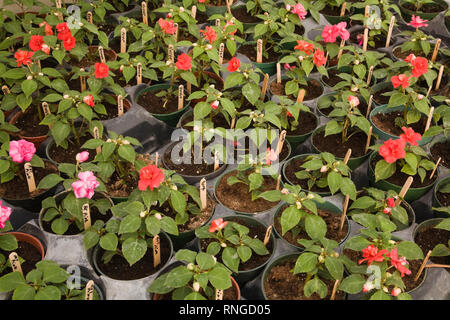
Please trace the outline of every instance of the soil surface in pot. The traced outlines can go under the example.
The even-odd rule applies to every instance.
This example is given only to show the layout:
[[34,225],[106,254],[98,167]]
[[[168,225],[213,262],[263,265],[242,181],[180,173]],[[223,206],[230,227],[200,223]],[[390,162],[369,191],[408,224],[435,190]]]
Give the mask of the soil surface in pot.
[[[248,57],[252,62],[256,62],[257,55],[256,48],[256,43],[253,45],[243,45],[238,48],[237,52],[238,52]],[[268,63],[275,62],[279,59],[280,53],[274,52],[273,50],[269,50],[269,51],[265,50],[268,54],[268,55],[267,59],[263,54],[262,61],[264,63]]]
[[[48,135],[47,134],[49,130],[49,127],[45,125],[40,125],[41,120],[37,111],[36,107],[32,105],[28,110],[17,119],[15,126],[21,130],[14,134],[19,134],[25,137],[36,137]],[[43,118],[45,116],[42,114]]]
[[289,179],[290,182],[295,185],[300,185],[303,190],[307,190],[314,192],[330,192],[328,188],[320,188],[316,186],[318,185],[314,185],[311,190],[309,190],[308,186],[307,179],[298,179],[295,174],[300,171],[304,170],[306,169],[300,167],[304,162],[305,164],[305,158],[294,158],[286,165],[285,170],[285,175],[287,179]]
[[209,22],[208,18],[209,18],[205,13],[199,12],[197,11],[196,17],[197,23],[198,24],[202,24],[207,23]]
[[97,261],[99,269],[110,278],[118,280],[134,280],[143,278],[153,274],[158,271],[163,267],[170,257],[171,250],[169,241],[164,236],[160,236],[160,245],[161,263],[155,268],[153,265],[153,251],[151,247],[148,247],[146,253],[143,258],[131,266],[131,268],[126,259],[121,256],[116,254],[106,265],[103,261],[102,257],[105,251],[99,247]]
[[[92,225],[96,222],[94,221],[100,220],[106,223],[112,216],[112,214],[109,210],[104,216],[96,207],[92,206],[91,206],[90,210]],[[71,222],[68,229],[64,234],[65,235],[76,235],[81,233],[85,230],[80,230],[77,226],[75,222]],[[53,221],[46,221],[42,220],[42,225],[44,230],[47,232],[55,234],[51,229],[51,225]],[[103,197],[99,197],[98,198],[102,198]],[[95,198],[97,198],[97,197],[96,195]],[[55,217],[58,218],[59,216]]]
[[388,93],[393,91],[393,89],[389,86],[386,87],[378,91],[374,92],[373,96],[375,97],[372,99],[380,105],[384,105],[389,103],[390,96],[386,96],[382,94]]
[[419,11],[418,12],[414,4],[410,3],[403,3],[401,6],[404,8],[417,13],[418,14],[423,12],[424,13],[431,13],[440,12],[445,10],[445,7],[441,4],[437,3],[433,3],[423,4]]
[[[395,124],[395,118],[403,118],[403,111],[394,111],[396,112],[383,113],[381,112],[371,117],[372,122],[381,130],[388,133],[392,135],[399,136],[404,133],[401,128]],[[423,133],[425,129],[427,120],[426,116],[422,116],[418,122],[410,124],[406,126],[412,128],[416,132]]]
[[[406,181],[410,176],[402,172],[401,173],[401,168],[396,162],[396,172],[389,178],[384,180],[389,182],[398,186],[403,186]],[[426,177],[422,183],[419,175],[413,176],[413,182],[411,186],[413,188],[419,188],[426,187],[432,184],[437,179],[437,175],[434,175],[430,181],[429,177],[431,173],[431,170],[426,172]],[[374,171],[378,161],[384,159],[378,154],[372,158],[371,165]]]
[[442,205],[443,206],[450,206],[450,193],[444,193],[437,191],[436,194],[439,201]]
[[[320,83],[317,80],[311,79],[307,81],[307,85],[299,85],[299,89],[305,89],[306,93],[305,94],[304,101],[312,100],[316,98],[321,96],[323,92],[323,89]],[[275,95],[284,96],[285,94],[285,84],[290,80],[284,79],[280,84],[274,81],[270,84],[270,88],[271,92]],[[296,99],[292,94],[287,97],[295,101]]]
[[[415,54],[413,50],[402,51],[401,47],[396,47],[393,51],[393,55],[399,59],[403,60],[407,58],[410,54]],[[432,57],[434,45],[435,44],[430,44],[432,48],[426,57],[429,61]],[[426,55],[422,52],[418,55],[417,56],[423,57]],[[437,59],[438,62],[440,59],[440,54],[438,54]]]
[[[272,240],[265,246],[269,252],[267,255],[259,255],[253,252],[251,258],[247,262],[239,264],[239,271],[246,271],[254,269],[260,266],[270,259],[273,251],[273,242]],[[267,230],[260,224],[256,225],[251,225],[245,220],[232,217],[234,218],[227,219],[227,221],[232,221],[245,226],[250,229],[248,236],[252,238],[256,238],[264,242],[265,235]],[[206,252],[207,248],[209,244],[215,241],[214,239],[201,239],[201,251]],[[216,255],[219,262],[223,263],[222,258],[222,253],[223,249]]]
[[297,126],[295,130],[288,130],[286,135],[291,136],[304,135],[310,133],[316,129],[317,125],[316,118],[312,113],[306,112],[302,112],[302,110],[299,114],[298,120],[299,124]]
[[[344,224],[342,232],[339,232],[341,218],[341,214],[335,214],[324,210],[318,209],[318,214],[325,222],[327,226],[327,232],[325,236],[327,239],[336,240],[339,244],[347,235],[349,226],[347,220]],[[290,231],[286,232],[283,238],[291,244],[298,247],[302,247],[298,242],[298,240],[303,239],[311,240],[303,227],[296,236]],[[280,221],[281,216],[282,212],[288,207],[284,205],[274,220],[274,226],[279,234],[282,235],[282,229]]]
[[446,168],[450,168],[450,142],[448,139],[447,141],[435,143],[430,149],[430,153],[432,158],[435,163],[438,161],[439,157],[441,157],[441,160],[440,165],[442,165],[446,167]]
[[95,150],[85,149],[80,147],[86,142],[94,137],[88,135],[84,135],[86,136],[80,137],[80,143],[79,145],[75,143],[76,139],[72,138],[72,144],[71,142],[66,150],[64,148],[55,144],[52,145],[49,150],[49,155],[52,160],[58,163],[67,163],[76,164],[76,155],[83,151],[88,151],[89,155],[88,162],[94,160],[96,154]]
[[[333,67],[338,65],[339,60],[336,55],[336,57],[328,59],[328,63],[326,67],[329,68]],[[320,41],[318,42],[322,44],[322,46],[326,46],[326,43],[322,41]],[[348,53],[350,53],[351,52],[347,50],[343,50],[343,54]],[[329,75],[330,73],[330,69],[327,69],[328,73]]]
[[[321,300],[320,296],[316,293],[312,294],[309,298],[305,296],[304,289],[306,277],[306,273],[301,273],[294,275],[291,271],[295,266],[296,258],[292,258],[275,266],[270,269],[264,282],[264,289],[268,300]],[[321,278],[321,280],[328,286],[328,295],[324,298],[325,300],[330,299],[334,284],[334,281]],[[335,298],[337,300],[345,300],[345,293],[341,291],[337,291]]]
[[[252,201],[251,194],[248,190],[248,186],[243,183],[237,183],[231,186],[227,182],[228,178],[237,174],[237,171],[232,171],[223,176],[215,191],[217,196],[221,203],[232,210],[249,213],[255,213],[268,210],[276,206],[279,202],[271,202],[261,198]],[[263,191],[276,190],[276,181],[270,176],[264,176]]]
[[[341,9],[342,8],[338,6],[336,7],[327,5],[319,12],[324,15],[335,16],[340,16]],[[345,15],[347,15],[350,13],[347,11],[346,10]]]
[[[425,276],[425,272],[424,271],[415,283],[414,279],[418,272],[422,263],[422,260],[407,260],[409,264],[409,268],[411,272],[410,276],[405,274],[402,279],[405,285],[405,292],[411,291],[421,284]],[[360,260],[364,258],[361,251],[355,251],[348,249],[344,249],[342,253],[356,263]],[[364,274],[363,277],[367,278]],[[395,269],[391,271],[392,273]]]
[[[429,227],[417,232],[414,241],[422,250],[425,256],[429,250],[433,250],[434,247],[439,244],[443,244],[447,246],[450,238],[450,231]],[[450,265],[450,256],[436,257],[430,255],[430,260],[438,264],[443,264]],[[450,272],[447,268],[446,270]]]
[[[255,144],[252,142],[246,137],[244,141],[240,140],[236,142],[236,145],[234,149],[234,159],[236,163],[240,163],[243,159],[241,158],[246,155],[251,151],[256,150],[260,153],[262,153],[266,152],[267,148],[266,149],[256,148]],[[279,155],[279,162],[283,161],[287,159],[289,155],[289,149],[288,144],[289,143],[285,142]],[[260,146],[265,145],[268,147],[272,146],[271,145],[267,140],[264,145],[262,142]],[[243,155],[241,155],[243,148],[244,150]],[[276,145],[273,147],[276,148]]]
[[242,23],[257,23],[261,21],[260,19],[254,16],[247,12],[246,6],[242,6],[231,10],[232,14],[236,19]]
[[[9,254],[13,251],[17,253],[19,257],[25,260],[21,265],[24,276],[26,276],[29,272],[35,268],[35,264],[42,260],[41,252],[32,245],[26,242],[18,241],[18,248],[12,251],[5,251],[0,249],[0,253],[7,259],[9,258]],[[1,274],[0,272],[0,277],[10,272],[12,272],[12,268],[6,268]]]
[[[191,160],[190,158],[191,164],[182,163],[178,164],[174,163],[171,158],[172,150],[178,144],[174,144],[167,148],[164,154],[164,162],[168,169],[174,170],[179,174],[189,176],[202,176],[214,172],[214,163],[208,164],[203,161],[199,164],[194,163],[195,159],[190,151]],[[180,148],[179,159],[183,159],[183,150],[184,149]],[[219,165],[219,169],[224,165],[223,163]]]
[[[383,34],[379,35],[376,35],[374,38],[370,39],[369,37],[369,41],[371,40],[375,42],[375,47],[371,47],[368,43],[368,50],[372,50],[371,49],[375,50],[378,48],[384,48],[386,44],[386,36]],[[362,43],[360,46],[356,36],[361,35],[361,39],[364,35],[364,30],[359,31],[361,32],[355,32],[351,33],[350,38],[350,42],[354,44],[358,44],[361,48],[362,47]]]
[[[202,210],[199,214],[195,214],[189,213],[188,217],[188,221],[182,225],[179,224],[178,227],[179,232],[185,232],[193,230],[201,226],[206,223],[211,216],[215,207],[216,203],[208,196],[208,198],[206,210]],[[167,201],[161,206],[153,206],[150,210],[156,210],[163,213],[164,215],[175,219],[176,213],[170,206]],[[197,206],[197,205],[190,197],[189,199],[188,205],[191,204]]]
[[[46,189],[38,189],[30,194],[25,176],[23,165],[20,165],[20,169],[19,169],[22,174],[22,180],[17,176],[12,180],[8,182],[0,184],[0,197],[5,199],[23,200],[28,199],[31,197],[35,197],[47,191]],[[44,162],[45,166],[44,168],[33,167],[33,170],[36,186],[38,186],[41,180],[46,176],[52,173],[58,173],[57,168],[49,161]]]
[[336,69],[328,69],[327,71],[329,77],[323,76],[322,77],[323,82],[327,84],[328,86],[333,87],[340,82],[345,80],[338,76],[340,74],[344,72],[340,72]]
[[[89,67],[94,65],[98,62],[100,62],[100,58],[97,47],[90,47],[88,48],[88,52],[79,62],[76,57],[71,57],[70,62],[69,60],[68,64],[82,68],[84,68]],[[116,55],[114,51],[110,50],[104,49],[104,53],[106,61],[113,61],[116,59]]]
[[[106,185],[108,195],[112,197],[127,197],[133,190],[137,188],[138,184],[138,178],[130,174],[126,175],[124,179],[120,178],[119,174],[116,172],[114,172]],[[133,168],[127,168],[127,171],[136,170]]]
[[[103,104],[106,110],[107,114],[98,114],[98,116],[101,121],[110,120],[116,118],[118,118],[118,105],[116,104],[112,104],[105,101],[104,100],[102,104]],[[125,114],[131,107],[130,103],[128,101],[124,99],[123,102],[123,114]]]
[[[344,158],[349,148],[353,149],[352,150],[351,158],[360,157],[364,155],[366,140],[367,142],[367,136],[364,132],[359,132],[353,135],[342,145],[342,134],[335,134],[325,137],[325,129],[316,133],[313,137],[313,143],[317,149],[323,152],[329,152],[337,157]],[[374,140],[372,136],[372,141]]]

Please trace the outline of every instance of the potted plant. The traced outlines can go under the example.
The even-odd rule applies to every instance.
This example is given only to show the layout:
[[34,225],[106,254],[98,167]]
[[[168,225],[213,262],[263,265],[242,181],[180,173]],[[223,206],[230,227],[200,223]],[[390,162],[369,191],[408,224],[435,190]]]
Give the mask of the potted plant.
[[425,19],[431,20],[435,18],[439,13],[444,11],[448,8],[448,4],[444,1],[440,0],[432,1],[432,2],[425,0],[419,0],[415,1],[409,0],[401,0],[399,3],[399,7],[402,14],[402,17],[406,20],[410,19],[414,14],[419,15]]
[[[313,10],[322,14],[325,18],[330,24],[336,24],[342,22],[350,22],[350,18],[354,11],[354,9],[352,6],[353,3],[348,2],[344,12],[342,12],[342,6],[345,1],[343,0],[318,0],[313,2],[313,6],[309,9],[311,9],[311,13],[314,18]],[[350,13],[346,13],[347,10]]]
[[434,188],[433,195],[433,209],[436,216],[441,216],[446,217],[450,214],[448,211],[449,203],[448,199],[448,195],[450,192],[450,187],[449,178],[445,177],[437,182]]
[[414,241],[422,250],[425,256],[431,249],[430,258],[434,263],[448,265],[450,261],[450,250],[448,242],[448,237],[450,233],[450,229],[449,225],[450,219],[435,218],[433,219],[425,220],[416,227],[413,234]]
[[187,249],[182,249],[177,252],[175,256],[179,263],[174,264],[171,270],[161,275],[152,282],[147,291],[151,293],[153,300],[159,300],[169,295],[172,300],[217,300],[217,291],[223,291],[223,300],[240,300],[240,292],[239,287],[231,276],[231,271],[221,263],[217,262],[217,258],[211,254],[203,252],[198,253]]

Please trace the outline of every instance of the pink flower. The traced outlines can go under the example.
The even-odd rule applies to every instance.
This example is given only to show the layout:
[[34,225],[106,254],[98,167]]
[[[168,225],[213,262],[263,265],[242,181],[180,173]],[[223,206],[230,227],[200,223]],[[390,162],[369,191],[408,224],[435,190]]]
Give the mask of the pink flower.
[[402,291],[400,288],[396,287],[392,290],[392,294],[391,292],[392,296],[393,296],[395,297],[399,295]]
[[140,179],[138,185],[139,190],[144,191],[149,187],[152,192],[154,188],[158,188],[160,185],[164,180],[165,176],[164,177],[164,172],[155,165],[149,165],[140,169]]
[[358,34],[356,38],[358,42],[358,45],[361,46],[363,45],[364,37],[364,35],[362,34]]
[[387,201],[387,205],[391,208],[395,207],[395,200],[393,198],[389,198],[385,201]]
[[175,33],[177,28],[174,26],[174,22],[171,20],[167,20],[160,18],[158,21],[158,23],[163,31],[164,31],[164,33],[172,35]]
[[385,207],[387,208],[384,208],[383,212],[388,215],[391,215],[391,208]]
[[271,162],[277,160],[278,156],[274,150],[269,148],[267,148],[266,158],[265,161],[267,165],[271,165]]
[[415,55],[411,53],[406,59],[403,60],[408,63],[412,63],[412,62],[416,57]]
[[84,172],[80,172],[78,175],[79,180],[71,184],[76,198],[85,198],[90,199],[93,197],[94,193],[94,189],[98,187],[100,184],[94,174],[90,171],[86,171]]
[[428,61],[426,58],[420,57],[416,57],[415,59],[411,61],[411,63],[413,67],[412,71],[412,75],[417,78],[418,78],[422,75],[428,72]]
[[228,223],[228,221],[223,221],[222,217],[212,221],[210,228],[209,227],[209,232],[211,233],[215,232],[219,230],[222,230]]
[[402,127],[402,131],[405,133],[400,135],[400,139],[401,139],[406,143],[408,143],[413,146],[417,146],[418,145],[418,141],[420,141],[422,137],[421,134],[414,132],[415,131],[411,128]]
[[346,29],[347,23],[345,22],[341,22],[337,24],[336,27],[338,35],[344,40],[348,40],[350,36],[350,34],[348,30]]
[[398,258],[397,248],[393,248],[388,255],[389,256],[391,261],[391,265],[393,266],[401,273],[401,277],[405,276],[403,275],[405,274],[410,275],[412,271],[405,267],[408,263],[405,257]]
[[383,157],[385,161],[389,163],[393,163],[397,160],[399,159],[403,159],[406,155],[405,149],[406,143],[403,139],[399,139],[395,140],[390,139],[386,141],[385,141],[383,145],[379,147],[379,154]]
[[287,63],[284,64],[284,69],[287,70],[293,70],[297,67],[295,66],[291,66]]
[[304,20],[307,14],[307,13],[303,5],[299,3],[300,4],[296,4],[292,10],[292,13],[297,14],[300,20]]
[[217,100],[216,100],[210,104],[212,109],[216,110],[217,109],[219,105],[219,101]]
[[32,158],[36,151],[34,144],[25,140],[20,140],[18,141],[10,141],[10,144],[9,155],[12,159],[12,161],[18,163],[27,162],[31,161]]
[[8,221],[10,216],[12,212],[12,209],[8,207],[2,206],[2,202],[0,199],[0,229],[6,228],[5,227],[6,221]]
[[363,285],[363,289],[362,291],[366,293],[370,291],[375,288],[375,287],[372,281],[368,281]]
[[336,26],[332,25],[328,25],[324,27],[322,34],[322,36],[324,40],[324,42],[329,43],[333,43],[335,42],[338,35]]
[[428,22],[428,20],[424,20],[419,17],[421,16],[418,16],[412,15],[411,22],[407,24],[413,26],[415,28],[426,27],[429,25],[424,22]]
[[360,103],[359,99],[355,96],[348,96],[348,100],[351,107],[355,107],[359,105]]
[[96,106],[95,105],[93,96],[90,94],[88,95],[83,98],[83,102],[88,105],[92,107]]
[[84,151],[82,152],[77,154],[76,157],[77,162],[82,163],[88,160],[89,156],[89,152],[88,151]]
[[403,88],[405,88],[409,87],[410,84],[409,81],[412,76],[409,76],[409,77],[404,74],[400,74],[400,75],[391,77],[391,81],[393,85],[394,88],[396,88],[400,86]]

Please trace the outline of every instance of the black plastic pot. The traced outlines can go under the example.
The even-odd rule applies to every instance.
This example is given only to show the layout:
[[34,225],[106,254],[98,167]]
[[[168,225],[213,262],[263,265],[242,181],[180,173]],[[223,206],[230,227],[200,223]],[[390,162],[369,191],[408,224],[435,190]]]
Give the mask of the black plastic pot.
[[[437,182],[433,190],[433,195],[432,206],[435,207],[444,207],[444,206],[439,200],[437,196],[437,192],[445,185],[450,183],[450,177],[448,176]],[[443,212],[433,210],[434,215],[438,218],[449,218],[450,214]]]

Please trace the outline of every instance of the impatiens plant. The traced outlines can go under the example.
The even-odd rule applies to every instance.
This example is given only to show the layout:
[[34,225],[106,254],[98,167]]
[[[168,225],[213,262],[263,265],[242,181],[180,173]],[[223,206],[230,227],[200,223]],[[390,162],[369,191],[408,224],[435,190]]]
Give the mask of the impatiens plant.
[[[423,149],[419,147],[417,142],[421,140],[422,136],[411,128],[401,127],[404,133],[400,135],[400,139],[393,140],[391,139],[385,141],[383,145],[379,146],[378,145],[379,155],[384,158],[378,161],[375,167],[375,181],[388,179],[390,177],[396,172],[397,168],[401,168],[401,172],[411,176],[419,175],[422,183],[427,175],[427,171],[433,170],[435,165],[432,161],[428,160],[428,156]],[[378,149],[376,145],[374,149]]]
[[[2,205],[2,201],[0,201],[0,250],[7,252],[15,251],[18,247],[18,242],[14,235],[6,233],[13,230],[10,220],[9,220],[12,213],[12,208],[8,207]],[[2,274],[6,269],[11,267],[8,257],[0,253],[0,274]],[[19,256],[19,260],[22,264],[24,260]]]
[[400,35],[405,37],[408,40],[402,44],[401,47],[402,52],[406,52],[410,51],[418,56],[423,54],[424,56],[428,56],[431,48],[430,40],[434,40],[434,37],[423,32],[418,28],[427,27],[428,20],[421,19],[420,16],[413,15],[410,22],[408,24],[417,30],[413,31],[403,31]]
[[224,265],[217,261],[216,257],[211,254],[202,252],[198,253],[187,249],[182,249],[176,253],[175,258],[183,264],[160,276],[154,280],[148,289],[149,292],[160,295],[166,295],[170,294],[172,300],[215,300],[216,294],[216,290],[225,290],[231,288],[232,284],[230,277],[231,273]]
[[[36,263],[36,268],[32,270],[25,276],[21,273],[17,271],[5,275],[0,278],[0,292],[13,292],[12,299],[15,300],[84,300],[86,293],[86,284],[79,278],[75,278],[74,281],[67,281],[71,276],[66,270],[59,266],[56,262],[48,260],[44,260]],[[93,296],[93,300],[99,300],[99,293],[94,289]],[[80,284],[76,285],[77,281]]]
[[[443,257],[450,256],[450,238],[449,240],[446,244],[442,243],[437,244],[433,249],[430,255],[430,257]],[[438,223],[434,228],[443,230],[450,231],[450,218],[447,218]],[[449,209],[449,207],[441,208],[447,210],[441,210],[448,213]],[[437,208],[433,208],[434,210]]]
[[[284,96],[278,96],[279,104],[277,105],[272,102],[267,102],[263,105],[264,115],[264,119],[272,125],[278,126],[278,122],[273,120],[271,115],[277,115],[277,117],[280,121],[279,128],[285,129],[289,132],[293,132],[298,129],[299,123],[299,119],[304,116],[304,113],[311,111],[307,106],[301,103],[292,101],[292,100]],[[276,111],[275,113],[276,108],[282,110],[278,115]],[[275,108],[274,104],[277,106]]]
[[298,179],[307,180],[308,188],[310,191],[315,185],[319,188],[329,188],[330,192],[333,194],[340,190],[345,195],[349,195],[351,199],[356,199],[356,188],[350,177],[350,168],[342,161],[336,161],[335,157],[332,154],[325,152],[315,155],[307,156],[304,163],[301,166],[301,170],[295,173],[295,175]]
[[217,256],[221,251],[221,259],[224,264],[234,272],[238,273],[240,264],[249,261],[254,253],[258,255],[268,255],[269,252],[263,242],[259,239],[250,237],[249,235],[250,229],[234,221],[225,221],[221,218],[212,221],[211,225],[202,227],[195,230],[196,235],[202,243],[201,239],[213,239],[211,240],[203,240],[209,242],[205,253]]

